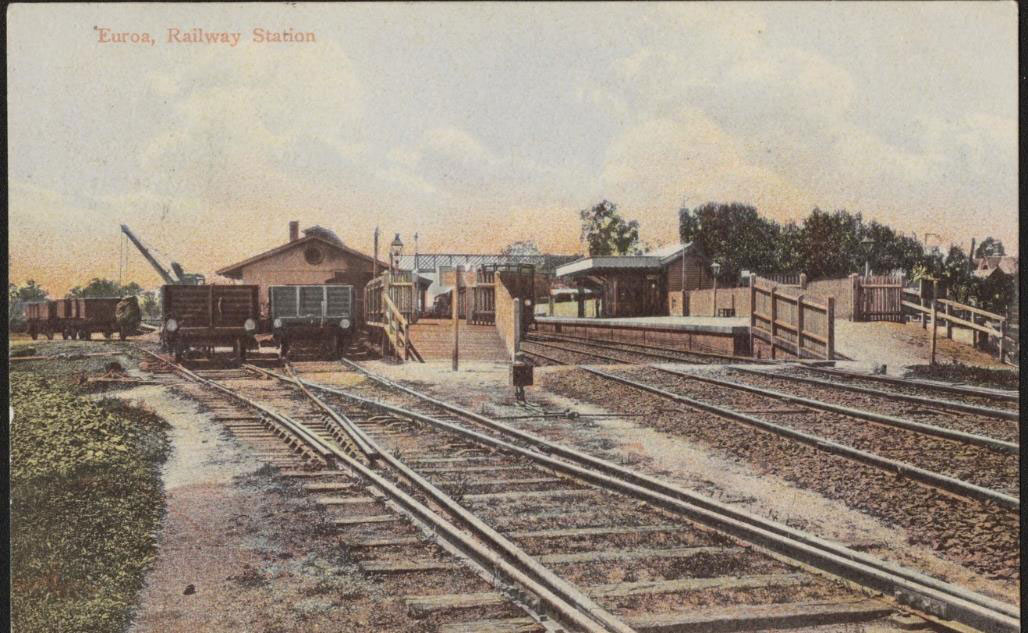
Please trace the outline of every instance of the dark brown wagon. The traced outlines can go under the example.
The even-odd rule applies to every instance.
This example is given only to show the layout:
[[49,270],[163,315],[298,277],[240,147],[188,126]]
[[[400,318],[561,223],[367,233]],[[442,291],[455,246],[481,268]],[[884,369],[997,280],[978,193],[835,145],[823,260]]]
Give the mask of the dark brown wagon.
[[210,285],[164,285],[161,291],[163,316],[162,320],[161,339],[163,348],[174,352],[176,361],[180,361],[191,351],[202,351],[212,358],[216,347],[232,347],[236,357],[241,363],[245,360],[247,348],[256,347],[255,336],[259,317],[258,285]]

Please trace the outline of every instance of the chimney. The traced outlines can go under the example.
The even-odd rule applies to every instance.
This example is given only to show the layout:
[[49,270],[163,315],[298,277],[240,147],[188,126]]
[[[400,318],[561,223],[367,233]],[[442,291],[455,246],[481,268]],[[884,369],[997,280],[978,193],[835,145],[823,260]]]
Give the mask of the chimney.
[[299,239],[299,222],[294,220],[289,222],[289,242],[295,241]]

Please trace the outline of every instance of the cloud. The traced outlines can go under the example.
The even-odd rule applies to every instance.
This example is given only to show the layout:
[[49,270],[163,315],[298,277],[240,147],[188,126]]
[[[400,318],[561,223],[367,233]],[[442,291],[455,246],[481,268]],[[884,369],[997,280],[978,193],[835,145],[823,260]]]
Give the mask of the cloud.
[[612,143],[608,151],[602,177],[605,193],[628,208],[656,211],[671,216],[684,203],[691,206],[710,200],[747,202],[780,217],[810,200],[810,196],[769,167],[749,161],[741,145],[712,119],[698,109],[683,108],[672,116],[653,119],[638,124],[627,130]]

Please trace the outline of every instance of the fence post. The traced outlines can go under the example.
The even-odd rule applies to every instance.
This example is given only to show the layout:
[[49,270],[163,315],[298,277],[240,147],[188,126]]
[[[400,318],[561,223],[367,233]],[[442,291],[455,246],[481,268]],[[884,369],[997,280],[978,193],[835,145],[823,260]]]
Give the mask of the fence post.
[[777,329],[776,325],[777,319],[777,285],[772,285],[770,293],[770,307],[771,311],[770,315],[771,347],[771,358],[776,359],[776,347]]
[[[944,304],[944,311],[946,323],[946,336],[948,339],[952,339],[952,323],[950,319],[951,312],[950,309],[950,304],[946,303],[948,304]],[[973,336],[975,331],[972,331]]]
[[851,321],[862,321],[862,307],[860,303],[860,288],[859,275],[855,273],[850,274],[851,284],[851,294],[852,310]]
[[550,317],[554,316],[554,298],[552,294],[548,294],[547,300],[548,306],[548,314]]
[[1007,332],[1007,320],[1003,318],[1000,322],[999,354],[998,358],[1001,364],[1005,362],[1005,343]]
[[[926,281],[922,278],[919,282],[919,300],[922,307],[926,305],[925,295],[927,291]],[[923,330],[927,328],[927,312],[923,311],[920,311],[920,317]]]
[[937,302],[933,296],[932,303],[931,317],[932,325],[932,330],[930,352],[930,365],[935,366],[937,329]]
[[827,311],[826,315],[827,323],[827,344],[826,357],[828,361],[834,359],[835,341],[835,332],[834,328],[835,310],[835,297],[827,297]]
[[457,265],[455,268],[455,280],[452,291],[452,322],[453,338],[452,361],[452,371],[459,371],[459,311],[458,307],[459,301],[459,290],[463,273],[463,265]]
[[756,324],[756,303],[755,299],[756,293],[756,289],[754,284],[755,276],[751,273],[749,277],[750,303],[750,349],[752,357],[757,357],[757,355],[754,344],[754,336],[753,331]]
[[804,296],[802,293],[797,296],[796,302],[797,309],[796,318],[797,336],[796,345],[798,358],[801,357],[800,353],[803,347],[803,326],[804,328],[803,305]]
[[799,282],[800,288],[805,290],[807,286],[807,277],[806,273],[800,273],[799,278]]
[[513,327],[514,331],[513,348],[513,353],[512,360],[516,357],[520,350],[521,338],[521,324],[522,320],[521,305],[521,299],[514,299],[513,304],[513,308],[514,312],[513,317]]

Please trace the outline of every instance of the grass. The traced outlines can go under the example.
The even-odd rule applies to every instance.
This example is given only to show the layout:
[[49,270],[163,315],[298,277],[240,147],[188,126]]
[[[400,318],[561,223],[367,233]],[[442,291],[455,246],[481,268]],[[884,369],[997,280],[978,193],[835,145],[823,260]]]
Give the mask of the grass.
[[15,413],[11,423],[11,628],[24,633],[119,632],[126,629],[146,572],[153,562],[163,506],[163,491],[159,469],[170,451],[166,422],[145,408],[115,400],[89,401],[76,395],[68,384],[26,371],[11,372],[11,403]]
[[980,386],[1007,389],[1017,389],[1019,385],[1019,372],[1015,369],[987,368],[963,364],[958,362],[952,363],[939,363],[934,366],[926,365],[918,365],[910,367],[907,377],[957,382]]

